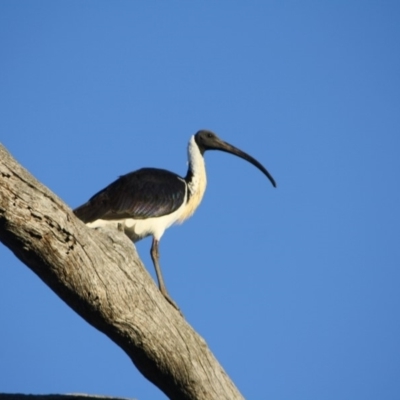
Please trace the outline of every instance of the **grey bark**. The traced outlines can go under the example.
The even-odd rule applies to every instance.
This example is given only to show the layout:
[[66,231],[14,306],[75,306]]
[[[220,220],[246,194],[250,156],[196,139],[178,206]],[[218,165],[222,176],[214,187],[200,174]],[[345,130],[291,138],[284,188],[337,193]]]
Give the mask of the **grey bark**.
[[140,260],[133,243],[120,231],[91,230],[76,218],[69,207],[14,160],[0,143],[0,241],[12,250],[14,254],[43,280],[53,291],[90,324],[105,334],[126,352],[141,373],[158,387],[171,399],[242,399],[242,396],[208,348],[205,342],[184,319],[163,297]]

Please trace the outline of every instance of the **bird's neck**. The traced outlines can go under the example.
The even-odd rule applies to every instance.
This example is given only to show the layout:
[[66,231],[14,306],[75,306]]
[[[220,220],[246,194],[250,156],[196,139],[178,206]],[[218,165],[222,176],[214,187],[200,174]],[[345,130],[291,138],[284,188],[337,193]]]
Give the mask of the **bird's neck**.
[[188,185],[189,193],[189,197],[199,193],[197,192],[201,192],[201,197],[203,196],[205,189],[207,181],[206,176],[205,163],[204,158],[199,149],[195,141],[194,136],[192,136],[189,142],[188,147],[188,163],[189,161],[188,171],[185,179]]
[[180,219],[181,222],[192,215],[202,200],[206,187],[207,182],[204,158],[199,149],[195,141],[194,136],[192,136],[188,145],[188,156],[189,162],[188,171],[185,180],[187,184],[188,191],[187,196],[187,202],[185,210]]

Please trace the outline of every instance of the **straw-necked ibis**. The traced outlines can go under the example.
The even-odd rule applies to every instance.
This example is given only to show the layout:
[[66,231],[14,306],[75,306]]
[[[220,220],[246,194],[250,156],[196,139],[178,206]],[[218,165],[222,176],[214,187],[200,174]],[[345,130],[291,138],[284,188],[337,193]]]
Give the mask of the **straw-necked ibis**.
[[163,279],[159,263],[159,242],[165,230],[175,223],[181,223],[192,215],[201,202],[206,186],[206,174],[204,158],[205,150],[219,150],[233,154],[246,160],[255,166],[265,174],[275,188],[276,183],[268,171],[254,158],[237,148],[225,142],[212,132],[207,130],[201,130],[189,139],[188,150],[189,165],[186,176],[182,177],[166,170],[153,168],[144,168],[124,175],[96,194],[87,202],[74,210],[75,215],[90,227],[95,228],[106,226],[112,226],[116,228],[122,228],[129,238],[134,242],[148,236],[153,236],[151,255],[158,281],[160,291],[171,304],[178,308],[167,292]]

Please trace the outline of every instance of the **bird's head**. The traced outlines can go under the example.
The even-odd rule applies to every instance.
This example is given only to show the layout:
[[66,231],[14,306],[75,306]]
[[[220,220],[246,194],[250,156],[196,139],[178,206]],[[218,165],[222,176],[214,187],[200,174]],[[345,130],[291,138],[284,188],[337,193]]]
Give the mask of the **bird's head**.
[[276,187],[276,183],[274,179],[264,166],[255,159],[246,153],[221,139],[214,133],[208,130],[199,130],[195,135],[195,141],[202,155],[206,150],[218,150],[226,152],[237,156],[241,158],[246,160],[252,164],[265,174],[270,181],[274,187]]

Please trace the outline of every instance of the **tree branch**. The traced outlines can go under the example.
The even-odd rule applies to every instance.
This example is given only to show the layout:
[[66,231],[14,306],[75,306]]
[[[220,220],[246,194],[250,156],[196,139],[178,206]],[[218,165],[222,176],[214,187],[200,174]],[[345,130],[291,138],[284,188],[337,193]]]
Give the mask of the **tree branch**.
[[42,279],[53,291],[90,324],[105,334],[124,350],[144,376],[156,385],[171,399],[242,399],[241,395],[208,348],[205,342],[163,297],[140,260],[132,243],[123,233],[117,231],[91,230],[75,217],[69,207],[33,177],[11,157],[0,143],[0,241],[12,250],[16,256]]
[[133,400],[135,399],[120,398],[104,396],[88,395],[82,394],[52,395],[39,395],[17,394],[12,394],[0,393],[0,400]]

